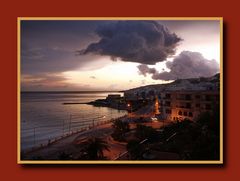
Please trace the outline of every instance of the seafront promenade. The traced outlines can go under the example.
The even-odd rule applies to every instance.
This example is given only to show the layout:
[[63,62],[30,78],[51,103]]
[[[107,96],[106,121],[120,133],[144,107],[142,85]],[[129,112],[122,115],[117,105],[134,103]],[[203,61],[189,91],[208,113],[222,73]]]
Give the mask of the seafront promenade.
[[[58,160],[61,153],[70,155],[73,160],[77,160],[80,154],[79,149],[76,145],[78,145],[90,138],[95,137],[103,139],[109,145],[110,151],[105,150],[104,153],[107,159],[113,160],[117,158],[121,155],[126,152],[126,142],[119,142],[114,140],[111,135],[114,130],[112,126],[112,123],[117,120],[128,121],[131,130],[135,130],[137,123],[131,122],[132,118],[130,120],[127,115],[114,119],[110,120],[91,126],[86,129],[83,129],[77,132],[73,132],[63,137],[57,138],[48,143],[48,144],[33,148],[29,150],[22,153],[22,160],[42,160],[40,159],[48,160]],[[164,126],[167,122],[152,121],[150,122],[138,123],[144,125],[149,126],[155,129],[158,129]]]
[[[40,158],[49,159],[58,159],[59,153],[63,153],[61,152],[68,153],[76,153],[78,152],[76,146],[75,148],[75,144],[84,141],[88,138],[93,137],[100,137],[106,139],[106,141],[110,143],[112,140],[111,136],[110,136],[113,130],[112,126],[112,122],[119,119],[123,119],[127,117],[126,116],[122,116],[122,117],[101,122],[83,129],[81,129],[78,131],[73,131],[68,134],[64,136],[58,137],[51,140],[46,144],[42,144],[40,145],[24,151],[22,152],[22,156],[24,160],[33,159],[42,159]],[[114,149],[110,151],[113,152],[111,157],[118,156],[116,155],[120,154],[115,152],[119,152],[121,153],[125,148],[125,146],[120,146],[124,144],[115,145],[117,144],[112,144],[112,148],[117,147],[117,149]],[[72,157],[77,157],[78,155],[76,154]]]

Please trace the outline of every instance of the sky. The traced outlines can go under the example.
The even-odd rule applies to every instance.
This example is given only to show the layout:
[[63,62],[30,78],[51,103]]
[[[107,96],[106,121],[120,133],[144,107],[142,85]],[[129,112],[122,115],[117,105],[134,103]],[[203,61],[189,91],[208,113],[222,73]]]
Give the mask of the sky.
[[73,21],[67,20],[21,20],[21,91],[94,91],[98,90],[115,91],[124,90],[145,85],[167,83],[177,79],[211,76],[219,72],[220,66],[220,23],[216,20],[162,20],[158,21],[146,20],[117,21],[107,20],[77,20]]

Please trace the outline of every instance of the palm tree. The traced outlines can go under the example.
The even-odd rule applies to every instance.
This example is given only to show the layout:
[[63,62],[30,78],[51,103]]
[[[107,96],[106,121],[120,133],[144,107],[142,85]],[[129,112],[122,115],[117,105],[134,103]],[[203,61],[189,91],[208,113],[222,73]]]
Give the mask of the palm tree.
[[78,146],[82,148],[81,151],[81,155],[83,155],[79,158],[83,159],[94,160],[105,159],[103,152],[105,150],[110,151],[109,148],[109,146],[107,142],[100,138],[99,138],[94,137],[90,138],[86,141],[78,145]]
[[116,120],[115,122],[114,120],[112,127],[114,128],[114,132],[112,134],[112,138],[113,136],[114,140],[120,141],[124,141],[125,139],[124,137],[126,133],[130,130],[130,127],[128,122],[125,122],[121,120]]
[[114,122],[112,126],[113,128],[119,132],[123,133],[123,134],[129,131],[129,123],[127,122],[125,122],[121,120],[118,120],[114,121]]
[[137,124],[136,129],[135,136],[141,140],[143,140],[147,138],[148,139],[155,140],[153,139],[158,137],[157,133],[155,129],[149,126],[141,125],[142,124]]

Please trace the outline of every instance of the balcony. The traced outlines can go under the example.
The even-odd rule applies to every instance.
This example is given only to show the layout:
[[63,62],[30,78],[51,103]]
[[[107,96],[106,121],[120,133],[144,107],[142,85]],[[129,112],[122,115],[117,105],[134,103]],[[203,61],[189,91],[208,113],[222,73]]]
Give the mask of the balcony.
[[172,98],[170,97],[163,97],[162,99],[166,100],[170,100]]
[[161,106],[167,107],[171,107],[171,104],[164,104]]
[[192,99],[190,98],[176,98],[176,100],[181,101],[192,101]]
[[177,95],[179,96],[175,99],[179,100],[186,101],[191,101],[192,100],[192,96],[190,95]]
[[192,109],[191,105],[190,107],[188,106],[180,106],[176,105],[176,108],[188,109]]

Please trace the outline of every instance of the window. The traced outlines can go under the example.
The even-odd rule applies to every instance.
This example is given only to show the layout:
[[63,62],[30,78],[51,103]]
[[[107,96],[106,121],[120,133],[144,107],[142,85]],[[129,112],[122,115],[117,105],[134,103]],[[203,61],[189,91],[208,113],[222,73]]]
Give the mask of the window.
[[216,95],[215,98],[216,101],[219,101],[220,99],[219,95]]
[[201,96],[200,95],[196,95],[195,97],[196,99],[200,99]]
[[171,98],[171,94],[167,93],[166,96],[167,99],[170,99]]
[[178,115],[182,115],[182,111],[180,111],[179,110]]
[[168,108],[171,104],[171,102],[169,101],[165,101],[165,106],[168,106]]
[[193,113],[191,112],[189,112],[189,117],[193,117]]
[[200,106],[199,102],[198,104],[197,102],[196,107],[199,108]]
[[191,95],[190,94],[186,94],[185,99],[186,100],[191,100]]
[[186,108],[191,108],[191,103],[186,103]]
[[211,105],[210,104],[206,104],[206,110],[211,110]]
[[165,110],[166,114],[171,114],[171,109],[167,109]]
[[208,87],[208,90],[213,90],[213,89],[212,85],[211,87]]
[[188,115],[187,112],[184,112],[184,116],[187,116]]
[[177,94],[177,99],[180,100],[184,100],[185,98],[184,94],[179,94],[178,96]]
[[211,101],[211,96],[210,95],[206,95],[205,97],[206,101]]
[[141,97],[144,99],[146,99],[146,93],[145,92],[141,92]]

